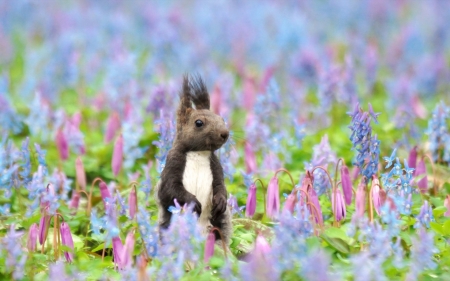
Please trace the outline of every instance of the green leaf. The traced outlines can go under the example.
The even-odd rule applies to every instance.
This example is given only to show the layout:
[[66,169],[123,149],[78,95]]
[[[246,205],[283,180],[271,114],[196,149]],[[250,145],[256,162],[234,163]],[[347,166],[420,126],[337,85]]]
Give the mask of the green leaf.
[[445,235],[445,230],[444,232],[443,226],[435,222],[430,222],[431,229],[432,229],[437,233],[444,235]]
[[450,236],[450,220],[447,220],[443,225],[443,230],[445,234],[446,235]]
[[446,212],[447,208],[444,206],[438,206],[440,207],[436,207],[432,212],[433,212],[433,216],[435,217],[439,217]]
[[449,182],[445,182],[447,183],[444,183],[443,187],[446,191],[447,194],[450,194],[450,183]]
[[340,238],[333,238],[324,234],[320,236],[331,246],[338,251],[344,254],[348,254],[350,253],[350,249],[349,245],[342,239]]
[[[103,250],[104,246],[104,243],[99,244],[96,248],[95,247],[92,251],[92,252],[96,252],[100,250]],[[111,246],[107,246],[106,248],[111,248]]]

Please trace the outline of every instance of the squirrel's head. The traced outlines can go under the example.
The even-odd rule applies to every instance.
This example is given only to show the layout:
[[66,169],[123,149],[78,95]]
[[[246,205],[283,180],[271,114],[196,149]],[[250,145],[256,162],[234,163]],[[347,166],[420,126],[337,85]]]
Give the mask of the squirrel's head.
[[[177,113],[177,127],[176,144],[189,151],[200,151],[209,150],[213,151],[219,149],[227,140],[229,136],[229,131],[222,117],[210,111],[210,101],[209,94],[200,76],[191,77],[185,76],[183,80],[183,84],[182,91],[180,95],[180,104]],[[196,107],[192,108],[192,103]]]

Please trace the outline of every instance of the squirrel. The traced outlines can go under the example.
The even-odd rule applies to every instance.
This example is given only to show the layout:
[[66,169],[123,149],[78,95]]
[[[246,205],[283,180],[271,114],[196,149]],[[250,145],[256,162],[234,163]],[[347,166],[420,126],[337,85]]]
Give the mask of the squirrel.
[[[177,111],[176,134],[172,147],[168,153],[161,177],[156,187],[156,193],[159,212],[158,219],[160,229],[165,229],[169,227],[172,213],[168,211],[169,207],[174,205],[174,198],[181,204],[194,204],[194,210],[199,216],[198,221],[205,236],[213,226],[218,228],[222,234],[224,245],[228,245],[232,231],[231,218],[231,213],[227,204],[227,191],[225,186],[223,169],[219,160],[214,151],[219,149],[227,140],[229,136],[229,131],[222,117],[210,111],[210,98],[206,87],[200,76],[191,76],[184,75],[183,84],[180,96],[180,104]],[[215,231],[216,243],[220,243],[221,236]],[[195,104],[195,110],[191,105]]]

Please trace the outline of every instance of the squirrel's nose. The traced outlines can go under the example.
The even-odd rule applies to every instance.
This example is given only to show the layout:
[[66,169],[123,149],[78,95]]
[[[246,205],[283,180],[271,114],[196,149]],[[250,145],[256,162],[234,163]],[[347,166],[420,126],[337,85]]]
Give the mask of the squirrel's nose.
[[220,135],[224,141],[228,138],[229,134],[229,132],[227,131],[223,132],[220,134]]

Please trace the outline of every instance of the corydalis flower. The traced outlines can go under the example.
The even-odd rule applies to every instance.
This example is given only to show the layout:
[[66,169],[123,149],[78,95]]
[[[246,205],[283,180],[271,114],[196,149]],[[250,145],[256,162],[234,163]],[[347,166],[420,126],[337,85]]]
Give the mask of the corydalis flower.
[[268,186],[267,195],[266,211],[267,215],[271,218],[273,218],[277,216],[279,212],[280,206],[279,192],[278,179],[277,177],[273,177],[270,181]]
[[427,228],[431,227],[430,226],[430,222],[435,220],[434,219],[432,212],[432,209],[427,200],[426,202],[426,199],[421,207],[419,215],[416,217],[417,221],[415,225],[414,226],[415,228],[419,228],[421,225]]
[[69,226],[66,222],[62,222],[60,228],[61,235],[61,239],[62,245],[63,245],[71,249],[69,252],[65,251],[64,254],[65,257],[67,262],[72,262],[73,260],[73,255],[74,245],[72,237]]

